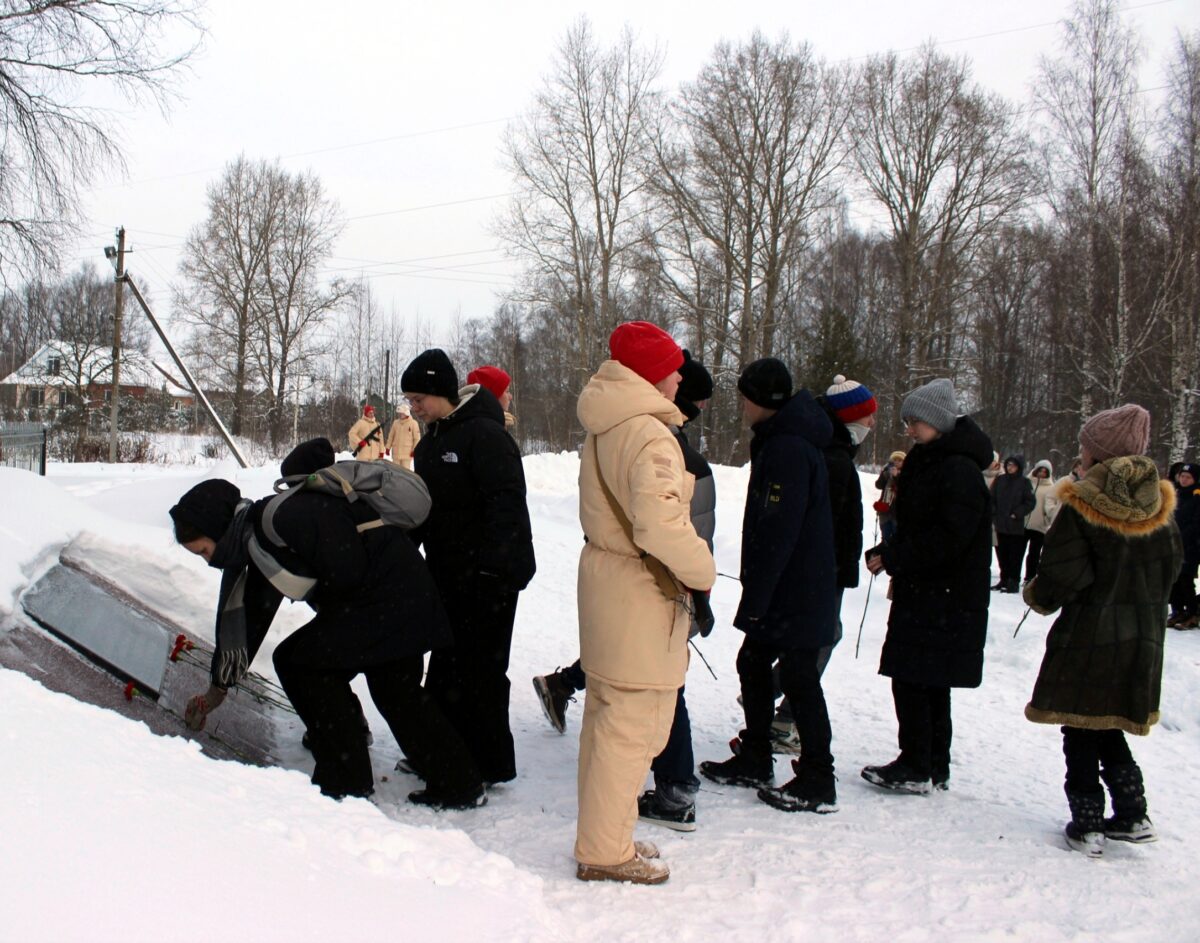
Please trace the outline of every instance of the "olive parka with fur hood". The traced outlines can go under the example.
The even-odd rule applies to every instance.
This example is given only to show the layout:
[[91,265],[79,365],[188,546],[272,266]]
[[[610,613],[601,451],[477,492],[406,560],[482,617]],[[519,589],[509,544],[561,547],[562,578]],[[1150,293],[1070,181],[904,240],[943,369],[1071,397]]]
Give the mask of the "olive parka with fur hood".
[[[684,420],[677,407],[642,377],[616,360],[605,361],[580,395],[576,412],[587,433],[580,468],[580,519],[587,541],[579,561],[578,592],[581,663],[587,674],[614,685],[651,689],[673,689],[684,685],[690,616],[685,597],[669,601],[642,559],[645,553],[657,558],[687,589],[709,590],[715,581],[715,564],[710,551],[689,520],[693,482],[671,428]],[[599,474],[632,527],[632,542],[607,496]]]
[[1176,498],[1170,483],[1160,481],[1154,462],[1145,456],[1116,457],[1092,466],[1081,481],[1064,480],[1056,487],[1062,506],[1046,538],[1037,577],[1024,590],[1025,603],[1044,616],[1062,610],[1047,636],[1046,651],[1025,716],[1034,722],[1090,729],[1114,729],[1145,736],[1158,718],[1168,598],[1182,559],[1182,540],[1172,517]]

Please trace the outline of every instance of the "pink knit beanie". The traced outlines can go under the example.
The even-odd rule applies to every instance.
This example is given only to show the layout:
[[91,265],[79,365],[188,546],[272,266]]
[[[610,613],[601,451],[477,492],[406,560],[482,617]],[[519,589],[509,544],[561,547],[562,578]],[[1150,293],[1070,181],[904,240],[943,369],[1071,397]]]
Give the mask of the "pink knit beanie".
[[1082,446],[1086,448],[1095,461],[1100,462],[1114,457],[1145,454],[1149,446],[1151,417],[1147,410],[1135,404],[1126,404],[1119,407],[1097,413],[1085,422],[1080,431],[1079,439]]

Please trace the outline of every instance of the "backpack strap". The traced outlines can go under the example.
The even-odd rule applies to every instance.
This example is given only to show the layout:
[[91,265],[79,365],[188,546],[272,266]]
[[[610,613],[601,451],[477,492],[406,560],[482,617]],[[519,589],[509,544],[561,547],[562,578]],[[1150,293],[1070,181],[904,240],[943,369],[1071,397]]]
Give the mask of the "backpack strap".
[[664,563],[638,546],[634,539],[632,523],[619,503],[606,482],[599,462],[597,440],[595,435],[591,436],[592,456],[598,481],[609,506],[629,541],[639,553],[639,557],[666,599],[674,602],[684,595],[686,589]]

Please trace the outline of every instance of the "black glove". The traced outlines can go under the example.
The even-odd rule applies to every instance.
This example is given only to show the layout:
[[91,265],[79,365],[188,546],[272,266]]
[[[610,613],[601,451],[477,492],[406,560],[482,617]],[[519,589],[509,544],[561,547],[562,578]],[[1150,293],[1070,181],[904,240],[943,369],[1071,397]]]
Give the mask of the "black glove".
[[699,634],[703,637],[707,637],[712,631],[715,625],[715,617],[709,602],[709,591],[691,590],[693,605],[693,619],[699,628]]

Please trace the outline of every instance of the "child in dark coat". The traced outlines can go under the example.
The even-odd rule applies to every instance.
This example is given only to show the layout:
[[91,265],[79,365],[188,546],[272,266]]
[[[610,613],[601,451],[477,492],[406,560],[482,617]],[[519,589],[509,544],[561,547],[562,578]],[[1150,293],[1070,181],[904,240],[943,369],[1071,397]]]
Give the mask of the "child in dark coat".
[[[1181,537],[1172,517],[1176,497],[1169,483],[1160,481],[1155,464],[1143,454],[1149,444],[1150,416],[1142,407],[1131,404],[1094,415],[1080,432],[1085,475],[1077,482],[1067,480],[1058,487],[1062,507],[1048,534],[1037,577],[1025,588],[1024,599],[1033,610],[1045,615],[1061,610],[1047,637],[1046,651],[1025,717],[1034,722],[1061,725],[1067,768],[1065,788],[1072,817],[1064,832],[1069,846],[1094,857],[1102,854],[1105,838],[1139,843],[1157,840],[1147,811],[1142,774],[1125,741],[1124,734],[1146,735],[1158,720],[1167,599],[1182,557]],[[1106,819],[1102,778],[1112,796],[1113,817]]]

